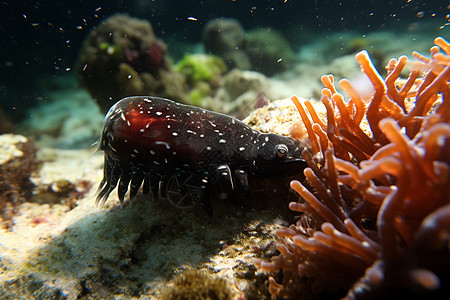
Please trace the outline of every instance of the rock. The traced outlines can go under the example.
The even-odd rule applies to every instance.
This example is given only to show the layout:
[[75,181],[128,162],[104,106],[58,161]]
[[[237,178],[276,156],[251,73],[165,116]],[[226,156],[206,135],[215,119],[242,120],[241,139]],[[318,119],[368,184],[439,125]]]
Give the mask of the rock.
[[246,70],[251,68],[250,60],[247,54],[241,49],[245,42],[245,32],[238,20],[228,18],[221,18],[209,21],[206,25],[203,32],[203,41],[206,51],[219,56],[226,62],[230,69],[237,68],[242,70]]
[[286,70],[294,60],[294,54],[288,41],[277,31],[271,28],[261,29],[256,29],[246,33],[242,27],[238,20],[221,18],[209,21],[204,28],[203,39],[204,46],[206,51],[221,57],[227,64],[230,69],[236,68],[242,70],[251,70],[261,72],[267,75],[272,75]]
[[244,50],[250,59],[254,71],[258,71],[270,76],[284,71],[290,67],[294,61],[294,54],[288,41],[283,37],[281,33],[271,28],[265,29],[256,29],[248,32],[245,43]]
[[227,114],[232,114],[238,117],[243,117],[253,110],[259,94],[269,92],[270,88],[270,82],[264,75],[256,72],[234,69],[223,77],[223,82],[216,94],[207,104],[207,108],[217,111],[223,112]]

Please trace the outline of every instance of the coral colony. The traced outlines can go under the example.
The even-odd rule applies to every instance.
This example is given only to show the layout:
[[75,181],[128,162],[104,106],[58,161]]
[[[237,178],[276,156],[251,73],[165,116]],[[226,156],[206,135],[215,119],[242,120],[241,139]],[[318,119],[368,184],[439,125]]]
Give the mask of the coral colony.
[[309,101],[292,97],[304,123],[310,140],[310,147],[302,153],[309,167],[304,170],[306,182],[292,181],[291,186],[302,198],[289,204],[290,209],[301,214],[296,224],[277,230],[279,255],[268,261],[256,260],[258,269],[270,273],[269,290],[274,297],[303,298],[318,294],[333,293],[349,299],[364,299],[383,295],[387,296],[421,294],[436,297],[448,294],[450,262],[449,246],[450,226],[450,44],[442,38],[436,38],[434,47],[430,48],[431,60],[418,53],[412,53],[419,60],[413,64],[408,78],[403,80],[400,76],[409,59],[405,56],[391,60],[386,68],[387,76],[385,80],[378,74],[366,51],[358,53],[356,59],[374,87],[374,93],[369,101],[363,100],[356,89],[346,80],[341,80],[338,85],[351,98],[347,101],[337,92],[331,75],[323,76],[322,102],[326,108],[326,122],[320,118]]

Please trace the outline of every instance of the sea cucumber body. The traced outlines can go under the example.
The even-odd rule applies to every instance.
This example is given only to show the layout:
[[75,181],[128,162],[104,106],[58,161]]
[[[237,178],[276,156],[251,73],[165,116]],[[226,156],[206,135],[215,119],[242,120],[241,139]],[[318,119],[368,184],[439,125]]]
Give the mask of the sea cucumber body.
[[[105,201],[109,194],[119,181],[119,197],[121,201],[131,181],[130,189],[132,197],[143,181],[148,181],[144,189],[148,191],[150,186],[155,196],[159,188],[159,183],[163,183],[162,193],[164,197],[167,191],[163,184],[178,173],[185,172],[192,175],[189,184],[194,189],[207,190],[211,182],[222,176],[228,176],[232,186],[234,174],[240,174],[237,185],[245,190],[247,173],[257,176],[271,176],[284,173],[301,172],[305,162],[300,158],[300,153],[303,148],[299,142],[291,138],[273,134],[264,134],[254,130],[247,125],[232,117],[200,108],[181,104],[170,100],[154,97],[128,97],[117,102],[109,111],[104,120],[99,150],[105,151],[105,169],[104,178],[100,186],[99,200]],[[290,153],[284,157],[277,157],[277,151],[281,145]]]

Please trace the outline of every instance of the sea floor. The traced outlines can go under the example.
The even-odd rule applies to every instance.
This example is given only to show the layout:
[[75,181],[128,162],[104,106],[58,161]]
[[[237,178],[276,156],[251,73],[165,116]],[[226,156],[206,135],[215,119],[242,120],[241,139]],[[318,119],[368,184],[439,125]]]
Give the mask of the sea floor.
[[229,282],[232,293],[237,296],[251,289],[264,296],[266,275],[256,273],[252,261],[256,257],[261,257],[275,251],[272,230],[284,224],[273,210],[247,211],[222,203],[222,209],[215,208],[213,216],[208,216],[199,206],[188,210],[178,209],[167,203],[153,201],[146,196],[141,195],[125,208],[120,208],[116,195],[111,195],[110,199],[103,208],[95,206],[96,187],[102,176],[102,154],[91,150],[66,150],[43,148],[38,153],[43,166],[33,181],[37,186],[53,185],[62,179],[74,184],[79,192],[78,199],[58,198],[50,193],[35,196],[38,202],[29,202],[19,205],[11,229],[0,229],[0,299],[34,298],[47,299],[60,297],[64,299],[91,298],[131,298],[158,299],[162,289],[175,274],[187,269],[203,269],[213,276],[224,278]]

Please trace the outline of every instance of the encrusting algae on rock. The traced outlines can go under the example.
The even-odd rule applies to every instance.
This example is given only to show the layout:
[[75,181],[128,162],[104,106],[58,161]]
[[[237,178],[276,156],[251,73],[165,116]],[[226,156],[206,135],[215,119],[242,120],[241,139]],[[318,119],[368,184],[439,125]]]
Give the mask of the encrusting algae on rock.
[[415,52],[414,54],[419,60],[406,80],[398,78],[408,60],[406,56],[391,60],[387,68],[388,75],[385,81],[379,74],[365,51],[358,53],[356,59],[374,87],[375,92],[369,102],[362,100],[357,90],[346,80],[341,80],[338,85],[351,97],[348,102],[337,92],[331,75],[323,76],[322,102],[327,109],[326,120],[319,118],[310,102],[291,97],[300,113],[312,145],[302,153],[309,166],[303,171],[307,182],[292,181],[291,186],[304,200],[290,203],[289,208],[301,214],[296,224],[275,231],[280,240],[277,246],[280,253],[269,261],[257,259],[255,263],[260,270],[273,274],[269,280],[269,291],[273,296],[292,299],[314,299],[323,296],[344,297],[348,299],[361,299],[421,295],[438,298],[449,294],[450,254],[449,250],[450,222],[450,44],[442,38],[435,38],[435,46],[431,48],[431,60]]

